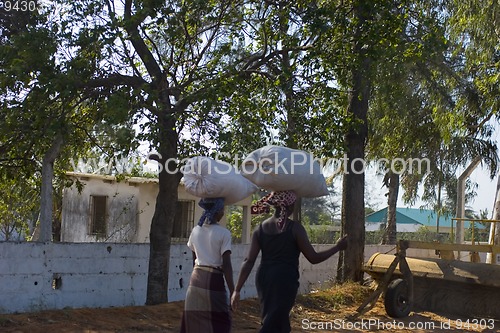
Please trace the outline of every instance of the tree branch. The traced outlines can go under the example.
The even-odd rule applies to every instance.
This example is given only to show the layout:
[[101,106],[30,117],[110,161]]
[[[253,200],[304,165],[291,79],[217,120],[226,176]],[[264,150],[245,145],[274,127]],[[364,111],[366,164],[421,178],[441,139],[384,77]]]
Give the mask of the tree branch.
[[260,53],[258,54],[254,54],[245,59],[241,59],[241,62],[246,62],[243,66],[243,70],[255,70],[271,60],[273,58],[286,53],[293,51],[306,51],[314,47],[312,44],[308,44],[302,46],[285,48],[271,52],[266,56]]
[[150,84],[141,77],[137,76],[130,76],[119,74],[114,74],[104,78],[98,78],[82,83],[80,87],[87,87],[92,88],[103,87],[110,88],[123,85],[129,86],[134,88],[138,88]]
[[144,64],[149,74],[152,78],[155,85],[161,81],[162,77],[162,71],[156,60],[143,40],[140,35],[138,28],[139,23],[143,21],[141,17],[132,17],[132,0],[125,0],[124,15],[126,21],[125,25],[125,29],[130,36],[130,40],[134,48]]

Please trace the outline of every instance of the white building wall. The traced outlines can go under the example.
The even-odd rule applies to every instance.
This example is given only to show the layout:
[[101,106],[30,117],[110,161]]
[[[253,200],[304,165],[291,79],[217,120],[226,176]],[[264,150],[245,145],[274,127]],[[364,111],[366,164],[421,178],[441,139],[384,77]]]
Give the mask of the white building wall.
[[[89,307],[93,308],[144,305],[146,300],[147,276],[149,252],[149,244],[101,243],[70,243],[0,242],[0,313],[27,312],[49,309],[56,309]],[[171,254],[168,297],[170,301],[184,300],[192,268],[192,255],[186,245],[179,244],[171,246]],[[328,282],[336,276],[337,255],[318,265],[311,265],[301,254],[300,261],[300,292],[305,293]],[[238,275],[242,261],[248,250],[249,245],[233,245],[232,260],[235,280]],[[241,293],[242,298],[256,297],[255,276],[258,261]],[[388,252],[391,246],[369,246],[365,251],[366,260],[375,252]],[[330,246],[327,245],[315,245],[317,251]]]
[[[141,214],[138,212],[139,188],[130,183],[114,181],[114,177],[105,176],[95,177],[83,177],[79,178],[85,185],[80,193],[75,186],[65,189],[63,195],[63,204],[61,228],[61,242],[68,242],[118,241],[129,242],[136,242],[137,235],[136,231],[139,227],[139,218]],[[107,235],[106,239],[101,239],[93,235],[89,234],[90,226],[90,197],[95,196],[107,196],[107,220],[108,228],[111,232]]]
[[[157,179],[153,179],[133,177],[118,181],[112,176],[72,173],[68,173],[73,179],[77,179],[84,184],[83,188],[80,192],[75,185],[65,189],[63,196],[62,222],[61,227],[61,242],[93,242],[97,241],[118,242],[149,243],[149,237],[151,222],[154,214],[158,189]],[[103,195],[108,196],[107,209],[108,214],[107,221],[109,232],[106,239],[98,238],[94,235],[89,235],[90,221],[90,199],[92,195]],[[178,188],[178,200],[189,200],[194,202],[194,226],[199,220],[203,212],[202,208],[197,205],[200,198],[187,193],[181,182]],[[249,197],[234,204],[244,208],[244,232],[243,243],[249,243],[249,227],[252,219],[248,212],[253,198]],[[220,222],[224,226],[227,220],[225,215]]]
[[142,184],[138,186],[139,190],[138,198],[139,198],[138,206],[139,206],[138,212],[138,216],[139,226],[137,232],[137,243],[149,243],[149,237],[151,222],[154,214],[157,194],[158,194],[158,185],[154,183],[149,183],[147,184]]

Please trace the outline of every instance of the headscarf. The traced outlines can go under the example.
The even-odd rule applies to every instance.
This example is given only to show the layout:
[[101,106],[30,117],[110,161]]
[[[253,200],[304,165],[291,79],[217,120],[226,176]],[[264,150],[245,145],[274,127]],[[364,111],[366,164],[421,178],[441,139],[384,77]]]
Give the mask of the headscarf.
[[224,210],[224,198],[203,198],[198,202],[199,206],[205,210],[200,219],[198,223],[199,226],[203,226],[203,225],[207,219],[209,224],[213,224],[218,222],[213,218],[218,212]]
[[292,191],[276,191],[278,192],[273,192],[265,196],[254,204],[251,209],[253,214],[261,214],[269,211],[269,204],[276,208],[280,208],[280,213],[278,219],[277,225],[280,232],[282,232],[284,228],[285,224],[287,220],[287,207],[294,204],[297,198],[296,194]]

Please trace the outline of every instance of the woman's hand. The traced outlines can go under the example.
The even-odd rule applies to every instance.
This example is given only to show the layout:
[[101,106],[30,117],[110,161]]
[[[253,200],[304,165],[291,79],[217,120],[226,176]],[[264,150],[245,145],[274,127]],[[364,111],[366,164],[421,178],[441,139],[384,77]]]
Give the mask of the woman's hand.
[[232,294],[231,299],[231,307],[233,311],[236,311],[239,304],[240,298],[240,292],[236,291],[235,290]]
[[345,236],[341,238],[337,241],[336,246],[339,252],[346,249],[348,244],[347,235],[345,235]]

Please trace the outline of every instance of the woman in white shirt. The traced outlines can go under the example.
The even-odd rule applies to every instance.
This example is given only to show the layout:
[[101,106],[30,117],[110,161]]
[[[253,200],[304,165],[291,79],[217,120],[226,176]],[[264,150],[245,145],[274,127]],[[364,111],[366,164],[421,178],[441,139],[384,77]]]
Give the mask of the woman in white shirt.
[[181,327],[181,333],[229,333],[231,329],[231,318],[229,300],[226,290],[224,280],[229,290],[229,296],[234,290],[233,273],[231,261],[231,234],[229,230],[218,224],[224,213],[224,198],[219,198],[200,200],[199,204],[205,211],[197,225],[193,228],[187,244],[193,252],[194,268],[187,291]]

